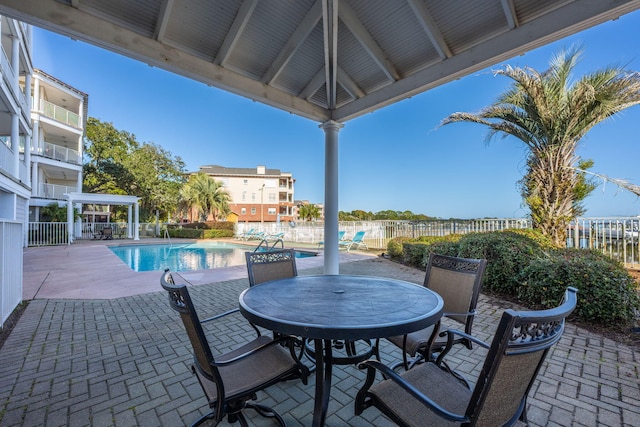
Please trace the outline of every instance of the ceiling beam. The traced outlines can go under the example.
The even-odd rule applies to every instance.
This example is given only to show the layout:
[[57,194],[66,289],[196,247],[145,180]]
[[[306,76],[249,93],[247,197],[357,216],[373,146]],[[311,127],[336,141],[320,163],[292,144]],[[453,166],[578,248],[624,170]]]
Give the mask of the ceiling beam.
[[427,8],[422,1],[414,0],[408,0],[409,5],[418,20],[419,23],[427,35],[441,59],[451,58],[453,54]]
[[501,0],[502,5],[505,15],[509,29],[514,29],[518,25],[518,21],[517,16],[515,11],[514,0]]
[[258,0],[244,0],[240,7],[232,24],[214,60],[214,64],[224,66],[241,35],[249,20],[258,3]]
[[381,48],[361,22],[346,1],[342,1],[339,6],[339,16],[342,21],[355,37],[366,51],[389,79],[394,81],[399,80],[401,76],[391,62],[389,61]]
[[625,14],[640,9],[640,0],[613,0],[605,2],[597,0],[572,1],[548,14],[542,15],[534,20],[498,35],[477,45],[473,48],[419,71],[412,75],[367,95],[333,111],[332,119],[341,122],[350,120],[447,83],[552,42],[607,21],[616,19]]
[[174,0],[164,0],[160,11],[158,19],[156,23],[154,35],[154,39],[161,42],[164,40],[164,36],[169,20],[174,2]]
[[347,73],[340,67],[338,67],[337,79],[340,84],[354,99],[357,98],[364,97],[366,94],[357,84],[351,77],[348,73]]
[[327,95],[327,107],[330,111],[336,108],[337,96],[337,64],[338,14],[338,0],[322,0],[323,10],[324,55],[325,57],[325,79]]
[[303,43],[316,26],[322,17],[322,7],[321,0],[316,0],[296,30],[275,59],[261,80],[265,83],[271,84],[276,80],[278,76],[298,49]]
[[76,39],[80,40],[186,77],[307,118],[321,122],[330,119],[330,112],[312,103],[275,88],[188,54],[168,45],[114,24],[55,0],[0,0],[0,14]]

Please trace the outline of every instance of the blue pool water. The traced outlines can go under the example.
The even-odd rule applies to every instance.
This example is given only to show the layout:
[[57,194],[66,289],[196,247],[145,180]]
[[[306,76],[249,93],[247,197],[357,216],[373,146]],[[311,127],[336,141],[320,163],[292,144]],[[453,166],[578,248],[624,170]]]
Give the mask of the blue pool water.
[[[173,271],[189,271],[218,268],[245,264],[245,252],[252,249],[246,246],[222,242],[201,242],[188,244],[172,244],[113,246],[108,247],[134,271],[162,271],[167,268]],[[313,256],[317,254],[296,251],[296,258]]]

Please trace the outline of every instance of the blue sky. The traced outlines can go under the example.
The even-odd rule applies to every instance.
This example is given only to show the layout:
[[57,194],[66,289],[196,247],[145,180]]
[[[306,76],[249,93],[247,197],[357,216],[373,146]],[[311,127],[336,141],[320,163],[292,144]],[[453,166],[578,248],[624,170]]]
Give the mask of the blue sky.
[[[508,87],[510,80],[491,73],[505,65],[526,66],[545,71],[552,54],[577,42],[584,44],[584,54],[577,75],[612,65],[621,65],[632,70],[640,70],[640,12],[635,12],[479,72],[346,123],[339,136],[340,210],[407,210],[441,218],[522,217],[526,214],[517,186],[524,172],[525,150],[522,143],[512,138],[498,139],[486,144],[487,129],[480,125],[460,123],[437,127],[443,118],[456,111],[476,112],[492,102]],[[292,173],[296,181],[295,198],[322,204],[324,200],[324,136],[317,123],[205,85],[81,42],[36,28],[34,32],[33,63],[35,67],[89,94],[89,115],[135,135],[138,141],[158,144],[183,160],[190,172],[202,165],[216,164],[228,167],[253,167],[261,165]],[[596,126],[581,144],[578,155],[596,161],[592,171],[640,184],[640,143],[640,106],[635,106],[609,121]],[[586,199],[587,217],[640,215],[640,199],[608,183],[600,186]]]

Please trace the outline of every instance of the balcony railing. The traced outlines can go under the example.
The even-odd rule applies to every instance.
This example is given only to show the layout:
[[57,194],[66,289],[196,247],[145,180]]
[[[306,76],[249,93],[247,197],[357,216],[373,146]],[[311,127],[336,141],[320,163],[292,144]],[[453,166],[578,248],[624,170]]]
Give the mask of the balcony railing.
[[78,191],[77,187],[73,186],[69,186],[59,185],[53,184],[43,183],[38,186],[38,190],[36,196],[40,198],[55,199],[65,199],[64,193],[76,192]]
[[40,99],[40,112],[44,115],[62,123],[69,125],[78,129],[80,129],[80,122],[79,115],[54,104],[43,99]]
[[71,149],[47,142],[44,142],[44,146],[40,148],[34,148],[34,153],[50,158],[70,163],[81,164],[81,157],[79,152],[75,150]]

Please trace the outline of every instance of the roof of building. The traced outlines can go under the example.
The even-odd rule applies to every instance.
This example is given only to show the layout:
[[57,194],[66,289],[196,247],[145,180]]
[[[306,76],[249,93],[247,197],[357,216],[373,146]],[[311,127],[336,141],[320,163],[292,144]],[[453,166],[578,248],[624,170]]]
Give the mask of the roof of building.
[[271,169],[265,168],[264,174],[258,172],[258,168],[239,168],[227,167],[216,165],[208,165],[204,166],[200,166],[200,171],[211,175],[224,176],[280,176],[283,174],[280,169]]

